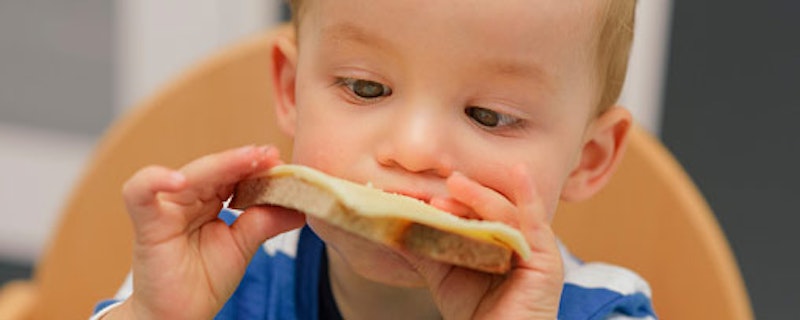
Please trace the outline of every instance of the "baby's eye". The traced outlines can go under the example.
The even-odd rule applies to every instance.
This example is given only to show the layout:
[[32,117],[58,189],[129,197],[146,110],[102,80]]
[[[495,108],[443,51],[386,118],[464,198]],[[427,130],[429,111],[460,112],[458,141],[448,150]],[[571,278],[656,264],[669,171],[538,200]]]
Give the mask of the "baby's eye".
[[504,127],[505,126],[513,125],[519,122],[519,119],[509,115],[500,113],[487,109],[479,107],[467,107],[465,110],[465,114],[482,126],[490,128]]
[[380,83],[372,81],[352,78],[341,78],[341,83],[356,95],[361,98],[366,99],[373,99],[391,95],[392,91],[389,87]]

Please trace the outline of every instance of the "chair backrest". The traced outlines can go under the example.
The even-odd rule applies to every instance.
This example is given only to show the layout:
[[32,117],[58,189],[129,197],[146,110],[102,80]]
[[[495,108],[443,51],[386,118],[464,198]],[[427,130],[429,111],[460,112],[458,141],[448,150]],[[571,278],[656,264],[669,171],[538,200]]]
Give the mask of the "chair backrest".
[[[272,108],[270,48],[277,32],[290,32],[286,26],[234,46],[199,65],[113,125],[101,141],[64,209],[60,223],[36,269],[35,278],[38,294],[33,319],[82,318],[89,314],[95,303],[114,294],[129,269],[131,246],[131,228],[120,193],[122,183],[138,169],[151,163],[177,167],[203,154],[251,143],[271,143],[279,146],[285,157],[291,153],[291,142],[277,130]],[[611,186],[591,202],[576,206],[565,206],[557,221],[558,232],[573,251],[588,259],[601,259],[628,266],[644,275],[652,283],[656,308],[665,318],[686,319],[700,318],[727,319],[747,319],[751,317],[748,299],[737,267],[726,241],[704,201],[685,174],[656,141],[637,128],[633,133],[628,154]]]
[[635,270],[651,284],[655,310],[662,319],[752,319],[753,315],[748,295],[736,261],[724,235],[707,203],[684,170],[660,142],[639,127],[634,127],[625,156],[617,171],[607,186],[589,201],[576,204],[562,203],[556,215],[554,226],[558,235],[571,251],[584,260],[610,262]]

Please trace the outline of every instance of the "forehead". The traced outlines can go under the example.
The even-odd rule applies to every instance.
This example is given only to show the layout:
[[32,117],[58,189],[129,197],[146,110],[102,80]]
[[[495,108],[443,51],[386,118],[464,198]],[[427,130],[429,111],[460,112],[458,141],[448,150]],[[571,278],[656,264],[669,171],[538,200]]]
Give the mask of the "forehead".
[[561,73],[564,66],[582,62],[590,62],[600,1],[562,0],[385,0],[337,0],[333,1],[308,1],[304,4],[302,21],[299,32],[301,37],[319,35],[321,39],[358,42],[379,48],[404,49],[451,54],[455,53],[466,59],[494,55],[509,63],[497,63],[499,70],[516,71],[512,66],[536,65],[542,67],[548,73]]
[[476,36],[483,39],[482,43],[502,43],[515,42],[521,45],[534,46],[548,40],[568,38],[578,44],[591,39],[597,26],[600,5],[606,1],[599,0],[424,0],[338,0],[334,1],[304,1],[302,13],[305,25],[314,24],[318,29],[344,22],[362,26],[367,29],[389,31],[395,37],[411,34],[418,37],[418,42],[446,35],[448,42],[457,42],[461,39],[468,39],[473,42]]
[[550,89],[570,90],[581,85],[592,87],[591,79],[595,72],[594,45],[600,0],[368,0],[328,0],[304,2],[300,27],[301,53],[304,39],[348,49],[366,47],[372,50],[399,52],[414,59],[414,63],[443,68],[464,68],[463,63],[476,63],[482,65],[481,73],[485,70],[519,76],[535,75]]

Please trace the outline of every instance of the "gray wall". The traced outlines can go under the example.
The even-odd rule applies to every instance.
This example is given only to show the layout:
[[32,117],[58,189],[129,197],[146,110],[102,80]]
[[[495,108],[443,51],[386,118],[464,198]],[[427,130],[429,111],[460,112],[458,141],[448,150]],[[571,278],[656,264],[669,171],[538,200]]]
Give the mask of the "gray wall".
[[761,319],[788,319],[796,317],[800,301],[800,233],[800,214],[797,197],[800,192],[800,124],[800,8],[800,2],[793,0],[687,0],[676,1],[674,9],[671,56],[668,74],[663,131],[665,142],[686,167],[707,197],[732,244],[749,288],[757,317]]
[[10,123],[84,134],[100,134],[114,116],[114,73],[112,64],[114,56],[114,1],[104,0],[0,0],[0,94],[0,123]]

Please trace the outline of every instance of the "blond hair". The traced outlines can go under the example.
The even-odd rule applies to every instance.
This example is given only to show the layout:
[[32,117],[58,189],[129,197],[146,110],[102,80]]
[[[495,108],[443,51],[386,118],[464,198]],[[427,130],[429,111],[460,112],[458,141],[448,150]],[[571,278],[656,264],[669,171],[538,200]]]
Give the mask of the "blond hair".
[[598,105],[599,112],[603,112],[617,102],[624,84],[627,70],[630,51],[633,40],[636,0],[608,0],[604,9],[600,16],[599,31],[596,42],[596,63],[601,90]]
[[[597,108],[598,112],[602,113],[616,103],[621,93],[627,71],[630,50],[633,40],[636,0],[606,0],[599,19],[595,46],[596,50],[596,59],[595,63],[597,68],[600,92]],[[303,0],[288,0],[293,17],[292,21],[296,29],[302,16]]]

